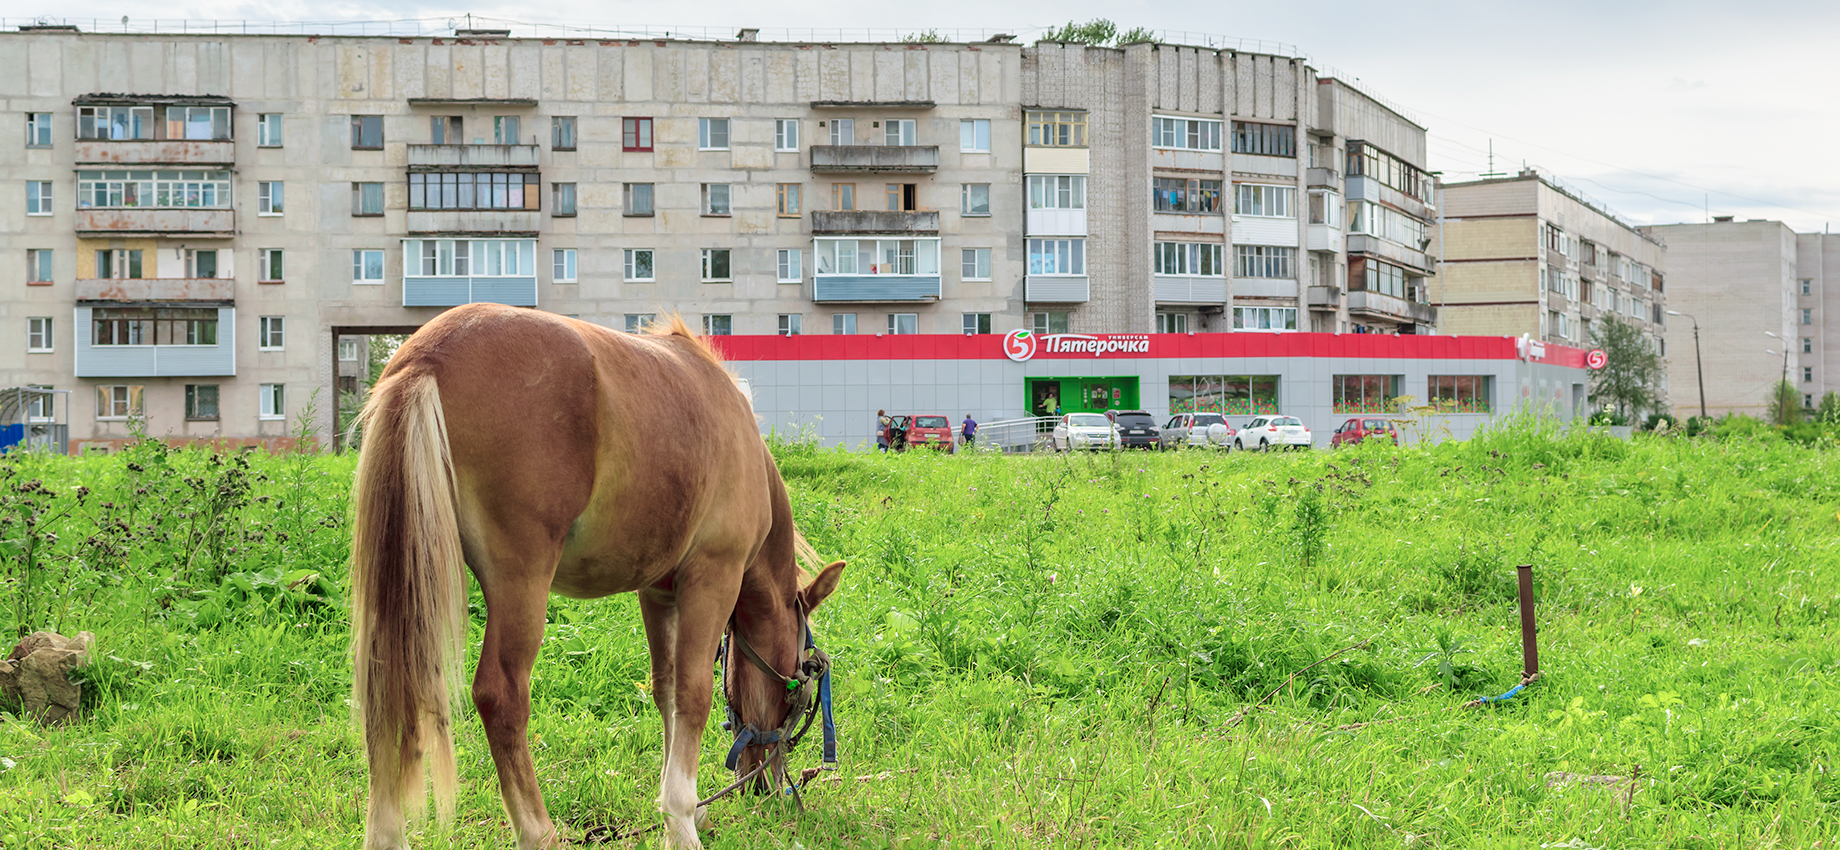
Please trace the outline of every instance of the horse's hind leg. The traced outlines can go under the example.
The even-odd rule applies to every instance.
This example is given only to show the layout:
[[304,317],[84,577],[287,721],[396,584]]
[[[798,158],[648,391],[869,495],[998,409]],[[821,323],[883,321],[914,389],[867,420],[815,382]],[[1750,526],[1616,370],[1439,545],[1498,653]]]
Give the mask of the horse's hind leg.
[[531,673],[541,643],[550,585],[559,553],[559,545],[534,538],[500,546],[483,556],[484,564],[475,564],[475,574],[480,580],[488,614],[480,658],[472,688],[472,697],[481,717],[499,779],[501,795],[520,850],[556,847],[560,840],[541,797],[527,740]]

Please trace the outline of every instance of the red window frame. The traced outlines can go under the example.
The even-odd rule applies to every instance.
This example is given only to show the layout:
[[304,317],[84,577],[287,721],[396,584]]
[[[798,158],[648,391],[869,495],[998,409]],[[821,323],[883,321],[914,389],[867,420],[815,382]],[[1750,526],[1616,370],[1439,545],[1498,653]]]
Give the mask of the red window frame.
[[624,151],[633,152],[649,152],[653,150],[653,119],[649,117],[623,117],[622,122],[622,146]]

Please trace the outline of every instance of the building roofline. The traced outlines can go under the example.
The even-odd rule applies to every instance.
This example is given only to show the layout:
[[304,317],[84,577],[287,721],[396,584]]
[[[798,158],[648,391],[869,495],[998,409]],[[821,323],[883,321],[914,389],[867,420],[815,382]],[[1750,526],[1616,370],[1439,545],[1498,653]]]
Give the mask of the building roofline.
[[1664,248],[1666,243],[1644,232],[1641,225],[1632,224],[1611,210],[1548,178],[1536,170],[1530,168],[1512,176],[1440,184],[1446,189],[1530,181],[1536,181],[1565,197],[1601,215],[1641,238]]

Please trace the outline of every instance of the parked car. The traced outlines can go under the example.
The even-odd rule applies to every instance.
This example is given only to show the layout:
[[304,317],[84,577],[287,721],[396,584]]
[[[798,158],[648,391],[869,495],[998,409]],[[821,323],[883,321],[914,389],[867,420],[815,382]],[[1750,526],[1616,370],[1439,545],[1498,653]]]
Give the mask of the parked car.
[[949,419],[943,415],[912,415],[907,417],[899,417],[907,420],[906,431],[906,445],[910,447],[926,447],[951,453],[955,451],[955,442],[953,428]]
[[1074,413],[1063,415],[1056,424],[1050,436],[1050,446],[1055,451],[1082,449],[1093,450],[1119,448],[1118,428],[1106,415],[1097,413]]
[[1160,430],[1151,414],[1143,410],[1110,410],[1105,414],[1116,426],[1122,448],[1140,448],[1148,450],[1160,448]]
[[1348,419],[1332,435],[1330,445],[1331,449],[1350,444],[1357,444],[1371,437],[1383,437],[1390,440],[1394,445],[1398,445],[1398,432],[1393,420],[1382,418],[1364,418]]
[[1255,449],[1262,451],[1272,447],[1309,448],[1312,444],[1312,438],[1309,430],[1298,418],[1289,416],[1259,416],[1250,420],[1244,428],[1240,429],[1234,440],[1234,447],[1242,450]]
[[1159,447],[1164,449],[1199,448],[1216,448],[1229,451],[1237,431],[1221,414],[1206,412],[1173,414],[1162,428]]

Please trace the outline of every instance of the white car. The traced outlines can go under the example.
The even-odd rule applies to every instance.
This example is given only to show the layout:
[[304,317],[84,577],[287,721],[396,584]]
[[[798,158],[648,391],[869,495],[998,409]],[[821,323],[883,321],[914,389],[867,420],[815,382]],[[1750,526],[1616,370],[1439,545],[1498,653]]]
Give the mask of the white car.
[[1116,426],[1106,415],[1097,413],[1074,413],[1063,415],[1053,429],[1050,440],[1053,451],[1117,449],[1120,444]]
[[1272,447],[1309,448],[1313,443],[1310,431],[1298,418],[1287,416],[1260,416],[1251,420],[1239,430],[1234,442],[1234,447],[1243,450],[1265,450]]
[[1209,448],[1230,449],[1236,431],[1219,413],[1197,412],[1193,413],[1180,413],[1172,415],[1162,430],[1160,447],[1166,449],[1191,448]]

